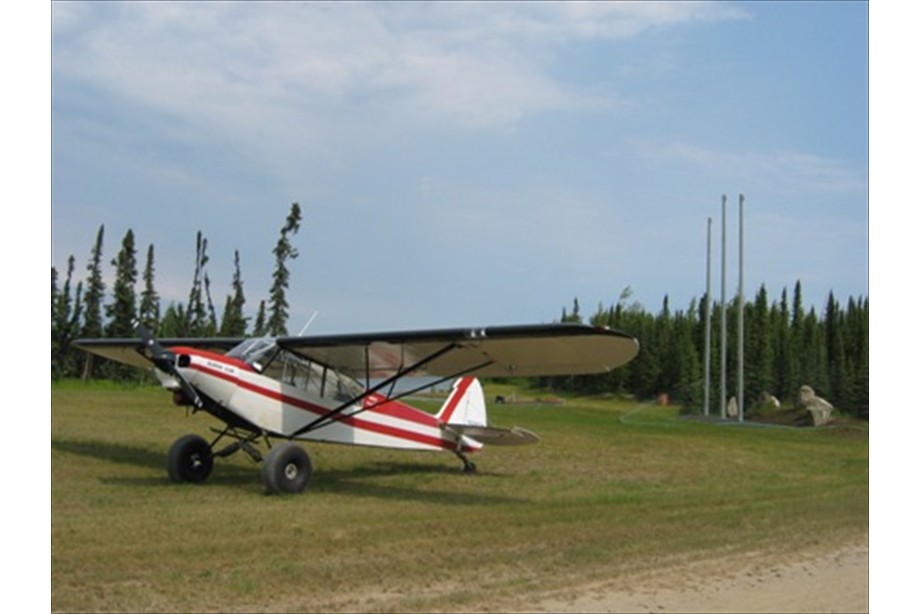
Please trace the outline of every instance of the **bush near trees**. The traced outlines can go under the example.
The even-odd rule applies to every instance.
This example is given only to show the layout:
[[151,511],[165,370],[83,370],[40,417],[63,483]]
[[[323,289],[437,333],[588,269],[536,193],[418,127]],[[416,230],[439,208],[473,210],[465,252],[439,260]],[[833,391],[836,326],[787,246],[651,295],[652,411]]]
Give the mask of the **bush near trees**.
[[[171,302],[164,310],[155,287],[154,245],[147,247],[143,273],[139,275],[134,231],[128,230],[111,265],[116,272],[109,297],[102,277],[104,226],[100,227],[91,251],[85,280],[75,279],[76,259],[71,254],[63,274],[51,267],[51,379],[70,377],[128,380],[144,378],[140,372],[74,350],[69,344],[78,337],[133,337],[133,321],[139,320],[162,337],[229,336],[285,334],[288,315],[289,261],[298,255],[290,239],[298,232],[302,216],[300,206],[293,202],[274,249],[275,269],[268,299],[260,301],[252,326],[244,311],[246,300],[238,250],[234,252],[234,275],[219,318],[206,268],[208,240],[198,231],[192,281],[187,304]],[[786,288],[772,303],[763,284],[752,301],[744,302],[744,396],[749,406],[765,391],[790,404],[803,384],[808,384],[845,414],[869,419],[869,299],[851,297],[842,305],[831,291],[821,312],[803,307],[801,282],[796,282],[790,301]],[[716,396],[719,382],[721,312],[717,303],[706,313],[708,301],[693,299],[686,309],[673,310],[666,295],[658,312],[652,314],[632,298],[628,286],[614,305],[599,304],[594,313],[586,318],[576,297],[570,311],[564,308],[559,321],[588,323],[622,330],[639,338],[641,348],[637,358],[624,367],[605,374],[536,378],[535,384],[562,392],[585,394],[630,394],[641,399],[652,399],[664,394],[690,411],[700,411],[703,401],[705,321],[711,318],[711,389]],[[737,321],[739,305],[737,299],[727,305],[727,386],[732,395],[737,389]]]

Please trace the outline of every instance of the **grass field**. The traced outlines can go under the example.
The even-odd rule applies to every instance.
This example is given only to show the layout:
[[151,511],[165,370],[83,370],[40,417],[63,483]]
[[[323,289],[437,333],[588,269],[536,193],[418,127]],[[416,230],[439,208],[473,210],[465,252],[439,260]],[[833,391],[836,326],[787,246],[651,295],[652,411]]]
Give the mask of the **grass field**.
[[[862,537],[869,531],[869,430],[865,423],[818,429],[721,426],[678,419],[677,410],[617,400],[567,398],[559,405],[492,405],[489,420],[497,426],[522,426],[541,434],[541,444],[519,448],[489,448],[475,457],[480,472],[466,476],[454,455],[307,444],[316,472],[309,492],[283,497],[264,495],[257,466],[243,455],[218,460],[210,480],[202,485],[174,485],[165,476],[165,451],[175,438],[190,431],[206,435],[215,422],[204,414],[187,418],[162,390],[63,383],[52,385],[52,609],[56,611],[351,611],[466,610],[500,606],[526,608],[528,594],[600,579],[658,565],[733,553],[785,551]],[[487,399],[512,390],[486,384]]]

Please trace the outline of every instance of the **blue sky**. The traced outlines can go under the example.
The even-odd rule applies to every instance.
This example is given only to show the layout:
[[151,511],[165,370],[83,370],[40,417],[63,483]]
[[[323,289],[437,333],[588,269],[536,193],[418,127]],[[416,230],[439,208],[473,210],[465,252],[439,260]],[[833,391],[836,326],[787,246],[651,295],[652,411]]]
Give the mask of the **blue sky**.
[[666,293],[677,310],[705,291],[706,220],[713,217],[713,290],[718,295],[721,195],[728,195],[728,289],[737,288],[738,193],[745,194],[745,292],[750,298],[762,282],[773,300],[800,278],[808,301],[821,306],[830,289],[840,298],[869,295],[869,123],[868,4],[859,2],[570,3],[67,3],[52,5],[52,265],[62,271],[72,253],[83,272],[98,226],[105,224],[105,258],[113,259],[128,228],[135,233],[141,258],[151,242],[156,248],[156,284],[165,301],[187,299],[198,229],[209,239],[209,274],[218,306],[229,291],[234,249],[240,250],[249,315],[267,295],[273,265],[271,251],[292,201],[305,210],[289,294],[292,331],[319,310],[311,332],[337,332],[552,321],[577,296],[585,313],[615,302],[626,286],[648,310],[657,311]]

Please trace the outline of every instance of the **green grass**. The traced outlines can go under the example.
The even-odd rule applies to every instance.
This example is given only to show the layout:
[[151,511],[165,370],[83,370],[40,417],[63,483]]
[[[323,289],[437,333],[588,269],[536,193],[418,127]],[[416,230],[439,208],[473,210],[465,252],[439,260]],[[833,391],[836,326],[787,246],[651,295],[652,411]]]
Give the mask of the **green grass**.
[[[218,460],[210,480],[202,485],[171,485],[165,473],[165,451],[174,439],[188,431],[207,435],[216,422],[204,414],[188,418],[161,389],[67,384],[52,385],[52,609],[71,611],[384,611],[473,609],[497,603],[526,604],[515,599],[536,589],[551,589],[678,561],[734,553],[783,551],[859,538],[868,532],[868,428],[864,425],[812,430],[711,425],[678,419],[676,408],[661,408],[620,400],[566,397],[564,405],[491,405],[490,421],[497,426],[520,425],[541,434],[541,444],[518,448],[489,448],[475,457],[480,473],[465,476],[453,455],[307,444],[316,471],[310,491],[294,497],[264,496],[257,466],[243,455]],[[487,398],[510,392],[509,388],[486,385]],[[537,398],[539,393],[519,391],[518,398]],[[437,400],[418,403],[434,409]]]

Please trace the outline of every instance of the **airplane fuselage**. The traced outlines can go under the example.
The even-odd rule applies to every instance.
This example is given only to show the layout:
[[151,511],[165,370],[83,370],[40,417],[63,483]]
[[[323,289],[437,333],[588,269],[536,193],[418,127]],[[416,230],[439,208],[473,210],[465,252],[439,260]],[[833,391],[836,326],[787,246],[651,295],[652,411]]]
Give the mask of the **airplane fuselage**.
[[[353,380],[333,371],[302,364],[298,370],[293,362],[276,371],[277,378],[260,372],[246,362],[237,358],[188,347],[174,347],[178,372],[207,400],[204,409],[215,414],[228,411],[251,427],[272,436],[327,442],[403,449],[472,452],[481,448],[482,444],[445,427],[434,415],[376,393],[369,394],[358,401],[348,402],[361,397],[361,387]],[[177,389],[169,377],[159,372],[165,387]],[[327,418],[336,409],[342,409],[334,418]]]

